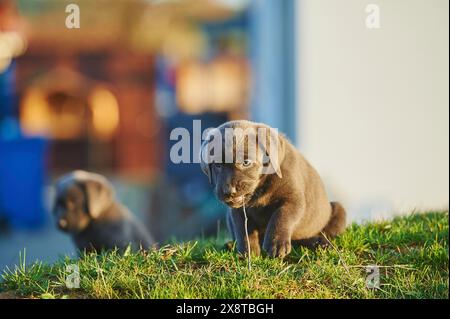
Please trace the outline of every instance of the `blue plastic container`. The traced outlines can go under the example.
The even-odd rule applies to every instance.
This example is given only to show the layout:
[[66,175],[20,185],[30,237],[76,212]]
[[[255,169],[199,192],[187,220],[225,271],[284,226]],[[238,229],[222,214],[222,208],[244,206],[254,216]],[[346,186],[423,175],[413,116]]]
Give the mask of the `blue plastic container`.
[[45,159],[46,155],[47,143],[44,139],[38,138],[19,138],[2,142],[0,139],[0,213],[13,227],[24,228],[35,228],[41,225],[45,222],[46,217],[44,201],[44,186],[46,175]]

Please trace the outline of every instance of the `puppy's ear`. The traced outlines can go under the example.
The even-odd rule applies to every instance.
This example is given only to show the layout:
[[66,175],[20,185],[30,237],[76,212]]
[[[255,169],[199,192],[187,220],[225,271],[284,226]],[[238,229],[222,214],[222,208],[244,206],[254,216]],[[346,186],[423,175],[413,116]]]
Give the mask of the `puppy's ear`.
[[[284,137],[277,133],[279,132],[273,132],[275,131],[271,130],[271,137],[270,135],[271,145],[273,144],[275,146],[269,148],[269,155],[270,161],[273,166],[273,168],[279,177],[282,178],[281,168],[281,164],[284,158],[285,152],[285,146],[283,138]],[[277,154],[273,154],[273,153],[275,149]]]
[[201,168],[204,174],[207,175],[210,184],[212,184],[212,173],[211,164],[207,162],[209,157],[208,150],[208,145],[209,141],[207,140],[205,141],[204,141],[201,147],[199,157],[200,155],[200,162]]
[[[202,144],[200,151],[200,163],[202,171],[208,176],[209,182],[212,186],[213,182],[213,178],[212,163],[215,161],[222,161],[222,134],[218,129],[214,128],[215,129],[209,129],[204,132],[205,137],[204,138],[205,140]],[[213,155],[210,155],[212,151]]]
[[261,146],[265,151],[266,155],[269,157],[269,161],[270,171],[268,171],[269,174],[275,172],[279,178],[282,178],[281,165],[284,158],[285,150],[285,146],[283,136],[278,133],[278,131],[272,128],[267,129],[267,127],[263,127],[266,131],[266,144]]
[[88,179],[84,182],[86,190],[86,199],[88,211],[91,217],[95,219],[99,217],[101,213],[107,209],[114,201],[114,192],[111,186],[107,180],[103,178],[91,178],[93,179]]
[[56,214],[56,211],[59,201],[61,201],[61,197],[62,189],[61,181],[59,178],[54,184],[52,188],[53,193],[53,197],[51,209],[52,214]]
[[57,179],[54,183],[53,190],[54,190],[53,205],[51,209],[53,214],[56,214],[58,206],[58,204],[64,202],[65,200],[64,192],[67,188],[69,186],[75,182],[73,174],[67,174]]

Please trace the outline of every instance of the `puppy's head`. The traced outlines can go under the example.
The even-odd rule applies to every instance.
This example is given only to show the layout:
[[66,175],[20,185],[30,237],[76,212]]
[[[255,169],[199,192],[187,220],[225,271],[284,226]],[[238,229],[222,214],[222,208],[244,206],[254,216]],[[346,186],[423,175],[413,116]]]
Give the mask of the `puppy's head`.
[[208,177],[210,182],[213,186],[217,198],[232,208],[237,208],[248,202],[260,184],[261,180],[269,175],[275,174],[282,179],[280,164],[284,157],[284,144],[282,139],[275,130],[263,124],[246,121],[230,121],[215,129],[209,131],[203,144],[200,153],[202,170]]
[[108,181],[103,176],[96,174],[83,171],[75,171],[60,178],[56,184],[56,196],[53,211],[57,222],[57,226],[62,230],[72,233],[77,233],[83,231],[89,224],[91,220],[97,218],[107,209],[111,206],[114,200],[114,192]]

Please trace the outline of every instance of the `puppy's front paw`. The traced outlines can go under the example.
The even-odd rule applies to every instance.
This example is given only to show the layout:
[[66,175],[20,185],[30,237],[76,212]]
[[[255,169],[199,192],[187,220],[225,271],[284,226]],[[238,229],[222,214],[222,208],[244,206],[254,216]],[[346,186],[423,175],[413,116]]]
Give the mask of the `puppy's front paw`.
[[[250,241],[250,252],[252,256],[260,256],[261,252],[260,246],[258,242],[256,242]],[[248,253],[247,244],[245,243],[246,244],[237,245],[237,249],[238,253],[244,256],[246,256]]]
[[266,241],[263,246],[264,250],[266,251],[269,256],[282,258],[289,254],[291,251],[291,241],[288,239],[275,239],[271,241],[270,242]]
[[229,241],[224,244],[224,249],[227,251],[234,251],[236,247],[236,242],[234,241]]

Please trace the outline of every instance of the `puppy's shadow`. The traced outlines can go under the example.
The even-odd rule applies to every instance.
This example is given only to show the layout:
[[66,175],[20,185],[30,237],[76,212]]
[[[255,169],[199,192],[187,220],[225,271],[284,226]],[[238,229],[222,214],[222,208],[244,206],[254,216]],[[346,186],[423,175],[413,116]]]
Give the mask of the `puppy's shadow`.
[[[292,249],[291,253],[284,258],[285,261],[290,262],[297,262],[298,256],[302,250],[306,249],[312,252],[314,252],[320,249],[324,249],[329,247],[330,243],[325,238],[321,236],[317,236],[309,239],[301,240],[295,240],[291,241]],[[230,252],[236,252],[236,242],[231,240],[224,244],[222,250]],[[267,254],[265,252],[261,252],[263,257],[267,257]],[[243,255],[242,258],[246,258]]]

